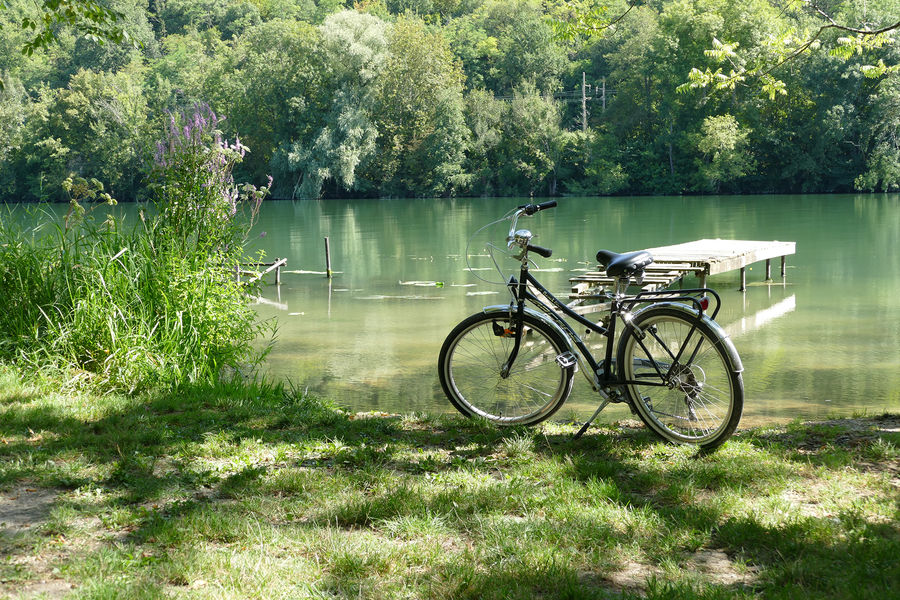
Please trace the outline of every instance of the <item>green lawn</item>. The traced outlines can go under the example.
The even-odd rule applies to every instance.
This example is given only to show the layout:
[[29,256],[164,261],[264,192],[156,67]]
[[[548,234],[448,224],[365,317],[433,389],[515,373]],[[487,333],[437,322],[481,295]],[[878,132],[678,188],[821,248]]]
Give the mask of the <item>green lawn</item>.
[[157,395],[96,397],[55,391],[50,384],[26,384],[9,369],[0,368],[0,597],[149,598],[661,598],[885,598],[900,592],[900,477],[900,417],[882,417],[741,431],[713,455],[659,443],[634,422],[596,428],[574,443],[575,424],[551,423],[538,428],[497,430],[488,425],[445,416],[352,416],[295,392],[264,386],[190,389]]

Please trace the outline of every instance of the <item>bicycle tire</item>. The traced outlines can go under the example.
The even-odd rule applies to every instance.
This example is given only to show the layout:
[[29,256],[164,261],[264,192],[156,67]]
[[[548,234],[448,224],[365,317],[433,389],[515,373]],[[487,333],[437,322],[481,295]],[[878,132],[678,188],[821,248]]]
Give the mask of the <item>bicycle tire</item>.
[[[706,449],[713,449],[725,442],[734,432],[741,417],[744,396],[740,362],[730,341],[712,321],[705,317],[698,321],[695,313],[671,306],[649,308],[635,316],[620,338],[617,354],[621,380],[628,398],[641,420],[658,436],[672,443],[694,444]],[[672,363],[690,332],[691,338],[673,370]],[[672,375],[666,386],[656,367],[663,373]],[[639,342],[637,330],[645,333],[643,340]],[[645,379],[647,384],[633,383]]]
[[524,315],[524,330],[518,355],[507,378],[501,377],[500,370],[507,359],[515,339],[510,333],[510,318],[508,314],[477,313],[463,320],[448,335],[440,351],[438,364],[441,387],[457,411],[468,417],[480,417],[499,425],[533,425],[546,419],[556,412],[569,396],[573,383],[574,366],[561,366],[557,358],[568,351],[567,343],[551,325],[531,315]]

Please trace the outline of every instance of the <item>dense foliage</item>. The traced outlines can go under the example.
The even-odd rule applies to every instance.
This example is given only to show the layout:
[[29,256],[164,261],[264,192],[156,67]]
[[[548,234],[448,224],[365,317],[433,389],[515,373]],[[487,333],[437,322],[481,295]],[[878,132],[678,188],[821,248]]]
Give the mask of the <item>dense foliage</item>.
[[253,344],[267,328],[248,305],[244,288],[236,279],[235,269],[244,256],[243,239],[268,187],[236,186],[231,172],[247,149],[238,141],[228,143],[217,129],[219,118],[206,106],[198,106],[191,114],[170,114],[165,137],[158,145],[154,159],[152,191],[154,202],[136,223],[125,223],[103,206],[116,203],[98,180],[68,177],[60,186],[70,198],[69,210],[62,219],[46,207],[35,215],[24,214],[21,205],[0,215],[0,358],[42,371],[50,369],[69,381],[101,390],[170,387],[195,382],[215,382],[243,371],[261,356]]
[[[169,113],[204,101],[229,118],[221,127],[230,138],[239,135],[253,151],[238,168],[241,176],[261,185],[269,173],[276,178],[276,197],[399,196],[742,192],[818,192],[896,189],[900,184],[900,77],[890,66],[898,64],[900,50],[888,34],[862,43],[840,29],[829,29],[802,55],[770,70],[823,23],[814,13],[767,0],[612,0],[602,19],[628,14],[598,35],[560,34],[558,24],[572,7],[591,3],[483,0],[223,0],[114,0],[109,3],[133,43],[98,45],[67,23],[54,24],[55,43],[33,48],[31,33],[18,26],[37,6],[21,0],[6,2],[0,14],[0,73],[6,85],[0,96],[0,197],[10,201],[66,198],[59,184],[71,174],[101,179],[121,199],[148,197],[156,143],[164,134]],[[839,21],[872,29],[891,24],[900,12],[900,0],[833,1],[817,3]],[[582,110],[582,72],[588,85],[585,114]]]

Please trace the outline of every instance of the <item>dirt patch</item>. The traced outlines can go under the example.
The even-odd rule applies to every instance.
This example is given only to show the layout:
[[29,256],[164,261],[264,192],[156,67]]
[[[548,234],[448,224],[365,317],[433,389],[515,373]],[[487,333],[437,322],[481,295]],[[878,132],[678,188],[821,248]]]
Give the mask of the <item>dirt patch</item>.
[[619,570],[605,575],[605,579],[608,584],[611,584],[614,589],[621,590],[644,591],[647,587],[647,580],[655,576],[660,576],[663,572],[657,567],[636,562],[630,561],[622,566]]
[[885,433],[900,433],[900,415],[885,414],[877,417],[838,419],[819,421],[809,421],[804,424],[813,427],[819,426],[840,428],[844,433],[837,437],[845,439],[869,438],[878,436]]
[[[681,570],[692,580],[738,588],[752,584],[756,579],[755,569],[739,568],[724,551],[716,549],[704,549],[688,556],[681,563]],[[664,572],[660,567],[632,561],[628,561],[615,571],[601,575],[590,573],[581,573],[580,580],[595,583],[618,592],[628,591],[641,593],[647,590],[649,580],[664,577]]]
[[802,493],[793,489],[784,491],[781,496],[798,514],[804,517],[823,518],[833,516],[825,510],[817,498],[817,488],[822,486],[814,486],[804,490]]
[[692,555],[685,563],[684,569],[702,575],[703,579],[717,584],[729,586],[742,585],[749,585],[755,577],[755,573],[749,570],[739,570],[723,550],[701,550]]
[[54,503],[59,494],[59,491],[22,486],[11,491],[0,493],[0,536],[12,536],[42,525],[47,519]]
[[[40,528],[47,520],[60,492],[53,489],[45,489],[23,485],[12,490],[0,492],[0,543]],[[46,557],[18,556],[7,564],[17,572],[20,568],[31,575],[26,579],[19,574],[11,576],[8,580],[0,575],[0,595],[10,594],[17,598],[61,598],[72,591],[72,584],[57,578],[49,571],[49,559]]]
[[[14,590],[15,597],[23,600],[33,598],[54,599],[63,597],[73,591],[74,586],[66,581],[60,580],[49,580],[40,582],[26,583]],[[0,594],[4,591],[0,586]]]
[[761,435],[761,439],[767,439],[796,450],[801,453],[814,453],[827,446],[854,449],[870,445],[887,435],[900,433],[900,415],[885,415],[877,417],[842,419],[803,422],[802,427],[786,431],[782,429]]

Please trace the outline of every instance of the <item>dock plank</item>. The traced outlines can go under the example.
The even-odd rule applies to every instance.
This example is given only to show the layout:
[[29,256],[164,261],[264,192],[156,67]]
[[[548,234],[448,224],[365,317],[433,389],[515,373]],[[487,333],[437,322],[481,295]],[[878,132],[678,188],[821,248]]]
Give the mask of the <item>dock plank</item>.
[[[654,263],[647,267],[641,287],[645,289],[665,289],[689,274],[700,277],[702,282],[707,275],[714,275],[740,269],[742,273],[742,290],[744,286],[744,267],[757,262],[794,255],[796,251],[796,242],[710,239],[702,239],[691,242],[645,249],[654,256]],[[588,272],[569,279],[572,286],[571,300],[579,300],[597,296],[600,291],[614,286],[616,279],[608,277],[602,267],[598,266],[598,271]]]
[[796,242],[704,239],[691,242],[647,249],[653,256],[655,260],[661,261],[699,263],[707,267],[707,275],[713,275],[737,269],[763,260],[795,254]]

